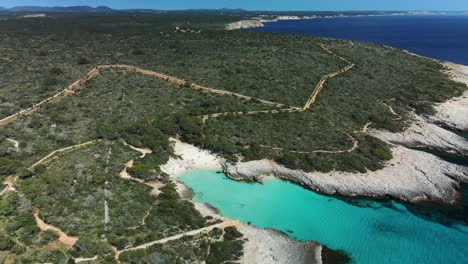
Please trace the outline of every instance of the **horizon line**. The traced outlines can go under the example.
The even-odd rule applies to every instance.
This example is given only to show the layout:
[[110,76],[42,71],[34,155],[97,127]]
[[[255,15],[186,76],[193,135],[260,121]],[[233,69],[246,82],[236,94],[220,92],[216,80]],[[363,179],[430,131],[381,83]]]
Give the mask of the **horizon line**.
[[21,5],[17,6],[13,6],[9,7],[4,6],[0,6],[0,8],[7,10],[20,7],[50,8],[62,8],[85,7],[89,7],[94,8],[103,7],[111,9],[116,11],[137,10],[167,11],[179,11],[202,10],[210,10],[214,11],[221,10],[240,10],[248,12],[468,12],[468,10],[427,10],[421,9],[403,10],[381,9],[357,9],[335,10],[287,10],[267,9],[263,10],[257,9],[233,8],[198,8],[176,9],[164,9],[144,8],[140,7],[128,8],[116,8],[107,6],[99,5],[79,5],[61,6],[25,5]]

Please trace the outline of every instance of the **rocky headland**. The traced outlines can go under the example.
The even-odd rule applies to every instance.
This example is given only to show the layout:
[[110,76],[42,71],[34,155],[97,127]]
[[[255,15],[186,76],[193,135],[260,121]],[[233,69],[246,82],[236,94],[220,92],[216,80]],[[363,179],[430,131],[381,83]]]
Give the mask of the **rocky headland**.
[[[170,175],[178,175],[190,169],[206,169],[223,170],[227,176],[235,180],[260,181],[265,176],[273,176],[293,182],[318,192],[330,195],[336,194],[350,196],[385,197],[389,196],[410,202],[428,200],[446,203],[452,203],[456,201],[458,187],[460,182],[468,182],[468,168],[450,163],[428,153],[408,148],[412,147],[424,147],[438,149],[462,155],[468,154],[468,142],[463,138],[450,131],[444,129],[435,124],[446,124],[460,129],[467,126],[466,118],[468,114],[467,103],[468,99],[465,95],[435,106],[438,113],[433,117],[425,117],[414,114],[412,124],[404,131],[400,133],[371,129],[369,133],[383,140],[391,145],[393,158],[385,164],[385,168],[377,171],[368,171],[364,173],[354,173],[334,171],[329,173],[313,172],[307,172],[289,169],[270,160],[262,160],[246,162],[230,163],[210,152],[199,149],[194,146],[177,141],[175,143],[175,151],[180,158],[171,159],[162,169]],[[468,67],[450,64],[453,78],[458,81],[468,82],[468,76],[462,72],[468,72]],[[447,114],[445,109],[451,109]]]
[[[410,202],[415,202],[427,200],[453,204],[456,200],[458,187],[460,182],[468,182],[468,167],[456,165],[442,160],[434,155],[408,148],[409,147],[424,147],[442,150],[466,156],[468,152],[468,142],[463,138],[452,132],[437,126],[442,125],[466,131],[468,124],[468,99],[466,91],[462,96],[434,106],[438,113],[432,117],[424,117],[413,114],[413,122],[406,130],[400,133],[370,129],[370,134],[392,145],[393,159],[386,163],[384,169],[376,171],[369,171],[365,173],[351,173],[334,171],[329,173],[314,172],[310,173],[289,169],[270,160],[265,160],[223,164],[223,168],[228,177],[236,180],[255,181],[260,181],[262,177],[272,175],[276,177],[291,181],[318,192],[330,195],[336,194],[350,196],[385,197],[389,196]],[[468,84],[468,66],[449,64],[445,64],[451,69],[450,73],[453,79]]]
[[242,20],[236,22],[230,23],[226,25],[226,30],[231,30],[242,29],[253,28],[264,27],[264,25],[261,21],[257,20]]

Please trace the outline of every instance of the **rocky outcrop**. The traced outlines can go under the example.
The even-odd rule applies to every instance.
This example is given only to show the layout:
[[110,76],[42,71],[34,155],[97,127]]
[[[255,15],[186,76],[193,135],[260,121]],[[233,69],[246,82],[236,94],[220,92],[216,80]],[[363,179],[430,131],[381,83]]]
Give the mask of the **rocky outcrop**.
[[241,21],[230,23],[226,25],[226,30],[231,30],[242,29],[253,28],[264,27],[264,24],[258,20],[241,20]]
[[414,114],[412,118],[414,121],[406,130],[400,133],[394,133],[387,131],[382,131],[373,129],[369,130],[372,135],[383,140],[384,141],[399,145],[402,145],[410,147],[427,147],[434,148],[462,155],[468,155],[468,141],[458,135],[427,121],[426,119]]
[[313,190],[330,195],[339,194],[347,196],[357,196],[380,197],[391,196],[407,201],[414,202],[427,199],[442,202],[453,203],[457,194],[456,189],[459,181],[468,182],[468,168],[446,162],[428,153],[409,149],[396,145],[393,149],[393,159],[386,165],[384,169],[372,172],[360,173],[335,172],[327,173],[314,172],[310,173],[297,170],[292,170],[268,160],[264,160],[233,164],[225,163],[224,170],[229,177],[236,180],[259,181],[264,176],[273,176],[294,182]]
[[244,254],[240,262],[243,264],[249,264],[253,263],[260,264],[273,264],[280,263],[303,264],[317,264],[322,263],[321,257],[322,247],[320,244],[311,241],[303,242],[294,241],[283,233],[272,229],[260,229],[247,225],[241,225],[236,228],[247,238],[247,240],[244,245]]

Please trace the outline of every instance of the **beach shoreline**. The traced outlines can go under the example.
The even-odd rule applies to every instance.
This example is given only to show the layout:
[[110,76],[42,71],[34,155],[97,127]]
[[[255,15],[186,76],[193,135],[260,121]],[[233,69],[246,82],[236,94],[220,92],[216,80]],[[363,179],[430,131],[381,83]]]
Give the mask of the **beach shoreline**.
[[[261,264],[287,263],[298,264],[322,264],[322,245],[313,241],[301,242],[293,240],[285,234],[279,231],[271,229],[263,229],[241,223],[237,228],[243,235],[246,240],[244,244],[243,255],[239,263],[244,264],[256,263]],[[176,139],[171,139],[174,145],[174,149],[178,158],[171,157],[169,161],[162,167],[162,171],[168,174],[176,183],[176,189],[183,199],[192,200],[191,188],[181,183],[178,179],[183,174],[193,170],[211,170],[222,171],[222,164],[225,160],[205,150],[200,149],[192,145],[184,143]],[[216,220],[224,221],[231,220],[220,215],[216,209],[205,203],[197,203],[192,201],[196,209],[205,217],[211,217]]]

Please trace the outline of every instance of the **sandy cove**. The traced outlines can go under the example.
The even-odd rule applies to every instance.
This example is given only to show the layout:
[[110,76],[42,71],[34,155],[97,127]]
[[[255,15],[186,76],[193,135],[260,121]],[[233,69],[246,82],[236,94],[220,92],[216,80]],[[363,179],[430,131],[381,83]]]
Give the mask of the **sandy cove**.
[[[298,242],[293,240],[286,235],[278,231],[270,229],[261,229],[244,224],[237,227],[247,240],[244,245],[244,254],[240,262],[244,264],[256,263],[261,264],[292,263],[290,264],[322,264],[321,258],[322,246],[315,242]],[[192,145],[184,143],[175,139],[170,139],[174,144],[174,148],[175,154],[180,158],[171,158],[161,169],[175,179],[186,172],[198,169],[217,170],[221,171],[225,160],[205,150],[200,149]],[[196,209],[204,216],[210,216],[215,219],[228,220],[220,215],[212,208],[205,204],[195,203]],[[189,188],[181,183],[177,183],[177,189],[182,197],[188,197],[190,192]]]

